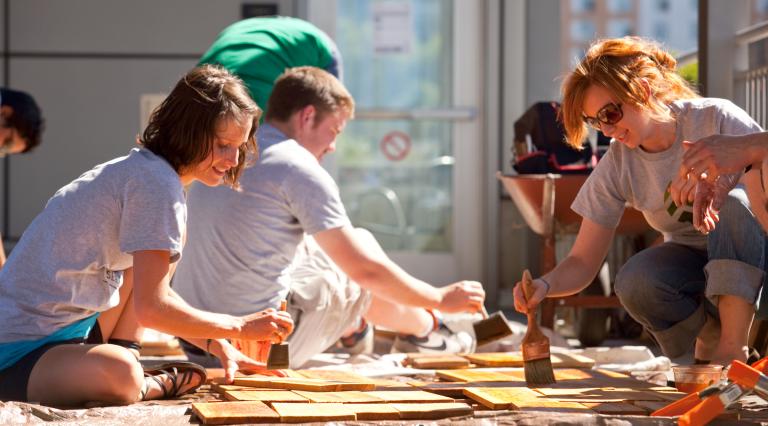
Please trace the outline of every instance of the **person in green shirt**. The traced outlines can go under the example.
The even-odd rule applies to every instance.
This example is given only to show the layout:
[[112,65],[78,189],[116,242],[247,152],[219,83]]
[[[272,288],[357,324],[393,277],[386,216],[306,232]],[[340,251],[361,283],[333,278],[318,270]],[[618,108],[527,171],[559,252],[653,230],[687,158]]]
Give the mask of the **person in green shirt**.
[[341,80],[342,68],[341,56],[336,45],[328,35],[312,24],[300,19],[288,17],[258,17],[239,21],[225,28],[202,57],[199,64],[217,64],[237,75],[244,81],[252,97],[262,109],[265,109],[275,81],[286,69],[299,66],[312,66],[326,70]]

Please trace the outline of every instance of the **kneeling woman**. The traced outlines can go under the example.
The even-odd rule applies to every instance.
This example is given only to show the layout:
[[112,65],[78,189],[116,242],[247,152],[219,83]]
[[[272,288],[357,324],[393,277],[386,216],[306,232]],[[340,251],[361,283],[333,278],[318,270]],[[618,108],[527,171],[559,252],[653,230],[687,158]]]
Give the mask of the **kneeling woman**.
[[219,67],[196,67],[180,80],[165,101],[155,110],[137,148],[127,155],[97,166],[57,191],[23,235],[0,273],[0,400],[34,401],[52,405],[125,404],[140,400],[177,396],[195,389],[205,380],[205,370],[192,363],[180,363],[165,370],[143,371],[131,342],[138,341],[145,326],[182,337],[219,357],[230,379],[237,368],[263,369],[264,363],[245,357],[228,343],[227,338],[279,342],[292,332],[293,324],[287,313],[270,310],[241,317],[206,312],[190,307],[169,287],[169,279],[182,252],[187,216],[184,186],[196,180],[211,186],[226,183],[236,188],[246,154],[255,151],[255,132],[261,112],[238,79]]

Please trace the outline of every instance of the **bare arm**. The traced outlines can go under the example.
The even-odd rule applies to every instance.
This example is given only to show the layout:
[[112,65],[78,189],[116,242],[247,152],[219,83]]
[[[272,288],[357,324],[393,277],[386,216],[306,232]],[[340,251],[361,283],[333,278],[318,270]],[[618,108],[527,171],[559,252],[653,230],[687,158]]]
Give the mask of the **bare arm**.
[[597,274],[608,252],[614,233],[614,229],[603,227],[588,219],[584,218],[574,244],[566,258],[561,261],[553,270],[545,274],[543,278],[552,287],[547,290],[547,286],[540,278],[533,281],[536,290],[531,300],[526,300],[522,292],[521,282],[517,283],[514,289],[515,306],[518,311],[524,312],[540,303],[544,297],[559,297],[574,294],[586,288],[592,281]]
[[168,251],[148,251],[134,252],[134,299],[137,318],[143,326],[153,328],[169,334],[194,338],[241,338],[251,340],[259,340],[282,341],[293,329],[293,323],[288,314],[271,310],[255,313],[244,317],[240,317],[203,311],[190,306],[175,294],[169,285],[170,265]]
[[410,275],[389,259],[380,247],[375,241],[366,241],[351,225],[316,233],[314,237],[318,244],[349,278],[378,296],[397,303],[426,308],[437,308],[445,312],[476,311],[481,308],[484,298],[484,292],[480,283],[472,281],[463,281],[441,288],[437,288]]

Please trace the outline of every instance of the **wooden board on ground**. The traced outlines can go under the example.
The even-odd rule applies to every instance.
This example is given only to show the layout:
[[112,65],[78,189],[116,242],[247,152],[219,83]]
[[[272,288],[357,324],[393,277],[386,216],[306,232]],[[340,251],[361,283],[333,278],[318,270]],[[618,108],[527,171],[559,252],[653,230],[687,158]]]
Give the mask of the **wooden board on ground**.
[[571,402],[612,402],[635,401],[659,401],[663,400],[659,392],[650,392],[642,390],[607,388],[536,388],[535,390],[543,395],[546,399],[554,401]]
[[295,403],[274,403],[273,407],[279,416],[281,422],[316,422],[325,421],[356,420],[355,412],[345,404],[338,403],[316,404],[311,404],[311,410],[309,404]]
[[280,421],[280,416],[272,409],[262,402],[256,401],[239,401],[237,402],[193,403],[192,410],[202,423],[218,425],[242,423],[272,423]]
[[319,392],[299,391],[295,391],[295,393],[302,397],[314,403],[381,403],[386,402],[381,398],[373,395],[369,392],[354,391],[332,392]]
[[452,354],[431,354],[431,356],[423,356],[428,354],[420,354],[421,356],[410,358],[406,358],[406,363],[414,368],[423,369],[442,369],[465,368],[470,367],[470,362],[464,357]]
[[632,404],[644,409],[649,413],[651,413],[660,409],[667,406],[670,403],[667,401],[632,401]]
[[464,403],[449,402],[445,403],[397,403],[390,405],[399,411],[401,419],[408,420],[432,420],[450,417],[469,415],[473,414],[472,408],[468,405]]
[[451,402],[455,401],[451,398],[433,393],[419,390],[415,390],[411,391],[377,391],[365,392],[372,396],[377,397],[387,403],[404,402],[420,403],[437,402]]
[[[463,369],[461,370],[440,370],[436,371],[436,375],[443,380],[458,382],[525,382],[524,369],[507,370]],[[563,381],[581,381],[594,378],[591,370],[573,369],[554,369],[554,374],[558,382]]]
[[390,404],[374,403],[361,403],[359,404],[347,404],[346,407],[354,412],[357,420],[400,420],[400,412],[391,405]]
[[[498,352],[494,353],[478,353],[464,355],[468,360],[479,366],[496,367],[523,367],[524,363],[522,356],[520,352]],[[551,360],[553,368],[592,368],[596,362],[592,359],[578,354],[562,353],[551,354]]]
[[359,383],[332,381],[320,379],[298,378],[284,378],[265,376],[248,376],[250,377],[235,378],[234,385],[274,389],[298,390],[315,391],[319,392],[324,391],[373,390],[376,386],[371,383]]
[[366,377],[349,371],[337,370],[311,369],[313,370],[295,370],[303,377],[313,379],[319,379],[355,383],[369,383],[375,385],[375,389],[384,388],[408,388],[407,383],[401,382],[394,380],[387,379]]
[[460,382],[434,382],[412,381],[408,384],[415,388],[429,392],[453,398],[460,398],[464,397],[463,390],[469,384]]
[[535,391],[526,387],[475,387],[473,388],[466,388],[462,391],[464,395],[492,410],[502,410],[515,407],[514,401],[537,399],[541,395]]
[[582,402],[581,404],[594,411],[600,414],[625,415],[644,415],[649,414],[647,410],[641,407],[625,402]]
[[309,399],[292,391],[282,390],[231,390],[224,392],[224,397],[230,401],[260,401],[269,403],[274,402],[299,402],[308,403]]
[[521,369],[519,372],[508,371],[504,371],[469,369],[463,369],[461,370],[440,370],[436,371],[436,375],[441,379],[454,382],[507,382],[511,381],[524,382],[524,375]]

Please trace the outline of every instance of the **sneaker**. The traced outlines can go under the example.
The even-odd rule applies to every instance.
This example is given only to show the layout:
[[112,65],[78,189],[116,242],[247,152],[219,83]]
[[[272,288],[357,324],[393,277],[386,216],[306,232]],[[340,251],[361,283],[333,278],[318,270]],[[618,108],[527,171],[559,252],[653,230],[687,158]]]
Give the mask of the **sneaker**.
[[354,355],[373,352],[374,342],[374,337],[373,326],[369,323],[366,322],[361,330],[355,332],[348,336],[345,336],[339,339],[337,346],[342,352]]
[[455,332],[448,328],[445,324],[441,323],[438,329],[423,337],[419,337],[412,335],[398,335],[393,344],[391,352],[414,353],[470,353],[474,352],[475,346],[475,339],[471,334],[464,331]]

